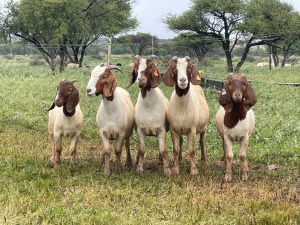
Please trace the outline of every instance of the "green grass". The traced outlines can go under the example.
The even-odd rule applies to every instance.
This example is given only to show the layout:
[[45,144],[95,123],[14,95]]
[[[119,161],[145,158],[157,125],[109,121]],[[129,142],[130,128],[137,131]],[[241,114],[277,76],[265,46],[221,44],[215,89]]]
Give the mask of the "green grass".
[[[112,161],[112,175],[108,178],[104,176],[100,160],[101,144],[96,131],[95,116],[101,97],[89,98],[83,94],[89,78],[87,69],[70,69],[53,77],[49,68],[45,66],[30,66],[27,59],[7,60],[0,58],[0,107],[0,224],[221,224],[300,224],[300,168],[299,164],[300,154],[300,111],[299,102],[300,88],[276,85],[272,82],[300,82],[300,76],[298,68],[279,69],[272,73],[265,69],[259,70],[249,63],[242,69],[253,82],[252,86],[257,94],[258,101],[254,108],[256,115],[256,129],[251,139],[247,157],[250,169],[248,182],[241,182],[239,177],[238,146],[235,146],[235,161],[233,165],[233,183],[226,185],[222,185],[223,172],[221,143],[214,126],[214,116],[218,108],[218,92],[211,89],[204,89],[210,110],[210,119],[207,134],[207,165],[198,164],[199,176],[189,176],[189,165],[186,156],[179,175],[168,177],[163,176],[162,166],[157,163],[158,150],[156,139],[147,137],[146,170],[143,175],[136,174],[135,169],[125,170],[116,175]],[[68,142],[64,140],[63,161],[61,167],[53,168],[50,163],[51,147],[47,132],[48,109],[54,97],[56,85],[64,78],[81,80],[76,85],[80,92],[80,103],[85,118],[78,146],[78,162],[74,167],[70,165]],[[203,68],[205,77],[216,77],[223,80],[228,76],[221,69],[224,63],[220,61],[219,66]],[[121,59],[126,76],[117,73],[119,86],[126,87],[128,82],[128,65],[130,58]],[[135,103],[138,89],[135,85],[128,89]],[[131,140],[132,155],[136,156],[136,138],[135,133]],[[172,156],[172,144],[169,132],[167,136],[169,156]],[[173,90],[161,85],[159,85],[168,98]],[[279,164],[279,169],[270,172],[266,167],[271,164]],[[85,62],[93,67],[99,62],[88,58]]]

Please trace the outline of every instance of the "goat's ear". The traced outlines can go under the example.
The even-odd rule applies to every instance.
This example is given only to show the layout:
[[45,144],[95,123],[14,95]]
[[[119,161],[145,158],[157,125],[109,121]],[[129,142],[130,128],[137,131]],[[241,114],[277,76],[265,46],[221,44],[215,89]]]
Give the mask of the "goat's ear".
[[132,63],[131,62],[130,69],[130,73],[129,77],[130,75],[130,80],[127,86],[128,89],[136,80],[138,75],[137,72],[137,66],[138,64],[137,63],[139,62],[135,61]]
[[73,112],[79,102],[79,93],[78,91],[74,86],[73,90],[70,95],[66,103],[66,109],[68,113],[69,113]]
[[170,65],[167,69],[162,78],[163,83],[168,86],[171,87],[173,87],[175,85],[175,81],[173,72],[172,71],[172,65]]
[[233,106],[229,92],[228,84],[226,83],[225,83],[222,90],[221,91],[219,99],[219,104],[224,108],[226,112],[231,112],[231,111],[233,107]]
[[194,85],[200,85],[200,83],[201,79],[200,74],[194,65],[192,67],[191,79],[191,83]]
[[115,79],[114,79],[110,82],[106,82],[104,85],[103,90],[103,94],[106,98],[109,97],[113,96],[113,92],[114,92],[117,86],[117,83]]
[[255,106],[255,104],[257,100],[256,96],[251,86],[248,81],[248,83],[247,88],[245,93],[244,95],[244,99],[243,104],[245,111],[248,111],[254,104]]
[[161,79],[160,74],[158,69],[156,68],[155,67],[152,75],[151,83],[151,87],[154,88],[158,87],[159,83],[160,85]]

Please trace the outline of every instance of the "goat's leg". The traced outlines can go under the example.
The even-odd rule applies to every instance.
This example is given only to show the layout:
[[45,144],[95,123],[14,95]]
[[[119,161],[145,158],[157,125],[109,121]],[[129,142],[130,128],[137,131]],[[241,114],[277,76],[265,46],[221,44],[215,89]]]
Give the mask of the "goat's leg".
[[180,142],[179,157],[179,161],[181,164],[182,161],[182,157],[183,159],[182,155],[183,149],[183,138],[180,134]]
[[223,147],[224,145],[225,160],[224,158],[225,164],[225,174],[224,181],[226,182],[230,182],[232,179],[232,160],[233,156],[232,145],[232,140],[228,137],[225,136],[224,138]]
[[176,131],[171,128],[171,133],[173,145],[173,173],[175,174],[179,174],[179,162],[180,146],[180,137],[181,137]]
[[100,133],[101,138],[103,147],[102,157],[101,157],[104,161],[104,174],[107,176],[111,175],[110,174],[110,154],[109,139],[107,139],[103,133]]
[[196,134],[196,130],[194,129],[192,129],[190,133],[187,135],[188,139],[189,158],[190,162],[190,171],[191,175],[195,175],[198,174],[198,170],[196,165],[197,161],[195,155],[195,150]]
[[124,137],[122,137],[120,136],[117,141],[115,145],[115,156],[116,154],[115,165],[116,170],[119,174],[121,171],[121,158],[122,148],[124,141]]
[[70,144],[71,160],[71,164],[73,165],[75,164],[76,156],[76,149],[79,136],[79,133],[78,133],[70,139]]
[[54,166],[56,166],[60,165],[61,161],[61,157],[62,145],[62,137],[59,133],[59,135],[54,135],[54,141],[55,145],[53,162]]
[[247,134],[246,136],[241,138],[240,145],[240,151],[239,156],[240,160],[240,164],[242,172],[242,179],[243,181],[248,179],[248,164],[246,158],[246,153],[248,146],[249,141],[249,137]]
[[130,149],[130,137],[126,138],[125,140],[126,156],[126,160],[125,164],[127,168],[131,168],[133,164],[132,161],[132,159]]
[[206,136],[206,131],[205,131],[201,133],[200,134],[200,139],[199,141],[201,153],[201,160],[202,162],[206,162],[206,154],[205,150]]
[[167,150],[166,145],[166,134],[165,129],[158,134],[159,148],[160,155],[162,156],[163,165],[164,173],[165,175],[170,176],[171,174],[171,172],[169,164],[169,159]]
[[52,151],[51,158],[51,162],[54,163],[55,155],[56,155],[55,144],[54,135],[52,132],[50,135],[51,143]]
[[143,168],[144,159],[145,149],[145,144],[144,142],[145,136],[142,130],[141,129],[137,129],[138,142],[138,146],[137,161],[137,172],[142,173],[144,169]]

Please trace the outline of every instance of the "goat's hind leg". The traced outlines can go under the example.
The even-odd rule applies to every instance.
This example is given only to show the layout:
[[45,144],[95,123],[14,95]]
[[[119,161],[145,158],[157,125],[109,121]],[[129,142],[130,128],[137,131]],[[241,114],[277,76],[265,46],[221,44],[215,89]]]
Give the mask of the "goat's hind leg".
[[126,156],[126,160],[125,165],[127,168],[131,168],[133,164],[130,150],[130,137],[126,138],[125,140]]
[[206,139],[206,131],[205,131],[201,133],[200,132],[199,138],[200,136],[199,142],[201,153],[201,161],[205,163],[206,161],[206,153],[205,149]]
[[121,158],[122,148],[124,141],[124,137],[119,137],[115,145],[115,156],[116,154],[115,165],[116,170],[119,174],[121,171],[121,166],[122,168],[121,162]]
[[71,138],[70,141],[70,146],[71,160],[71,164],[74,165],[76,161],[76,151],[77,145],[79,134],[77,134]]
[[167,150],[166,145],[166,135],[165,131],[161,131],[158,136],[159,144],[159,150],[160,154],[162,157],[164,173],[165,175],[170,176],[171,174],[171,172],[169,164],[169,159]]

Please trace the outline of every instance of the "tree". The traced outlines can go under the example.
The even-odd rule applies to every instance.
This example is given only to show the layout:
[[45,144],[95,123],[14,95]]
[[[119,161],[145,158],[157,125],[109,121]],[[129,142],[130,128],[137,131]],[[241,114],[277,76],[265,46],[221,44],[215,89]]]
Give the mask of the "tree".
[[35,45],[41,53],[51,68],[54,73],[55,67],[54,60],[58,54],[61,58],[60,69],[62,71],[67,58],[74,62],[81,64],[87,47],[89,46],[101,36],[111,36],[123,32],[135,27],[137,23],[135,19],[130,18],[131,1],[127,0],[114,0],[110,1],[104,0],[59,0],[55,1],[49,0],[21,0],[18,3],[9,5],[9,12],[6,17],[5,23],[10,33],[27,41]]
[[151,46],[152,46],[152,40],[153,42],[153,48],[158,46],[158,38],[149,34],[145,33],[138,33],[135,35],[126,35],[120,36],[117,40],[118,42],[128,46],[133,51],[134,55],[142,55],[145,50]]
[[214,42],[212,38],[199,37],[199,35],[189,32],[184,32],[186,33],[182,33],[176,37],[172,40],[172,43],[175,49],[179,52],[187,52],[190,57],[194,57],[195,56],[197,57],[199,62],[201,62],[204,58],[206,54],[212,46]]
[[168,15],[164,20],[164,21],[170,29],[176,32],[183,31],[191,31],[201,36],[210,37],[214,39],[219,43],[223,50],[226,56],[227,64],[228,71],[233,71],[232,57],[231,53],[237,42],[241,36],[241,32],[235,27],[244,19],[245,13],[244,11],[245,5],[244,1],[240,0],[192,0],[193,5],[192,5],[191,9],[185,12],[181,16],[173,15]]
[[[190,31],[202,36],[210,37],[216,40],[222,48],[226,57],[228,71],[233,72],[237,72],[243,64],[251,47],[261,45],[268,45],[276,52],[275,43],[282,38],[283,28],[288,26],[292,28],[292,24],[288,23],[290,13],[292,12],[292,6],[286,3],[282,3],[278,0],[249,0],[229,0],[225,1],[221,0],[192,0],[193,5],[190,9],[179,16],[175,15],[168,15],[164,20],[170,29],[176,32],[185,31]],[[234,69],[232,59],[232,52],[239,40],[247,41],[240,61]]]

